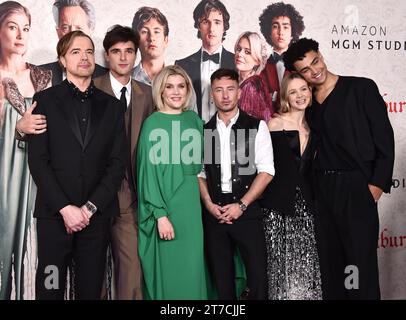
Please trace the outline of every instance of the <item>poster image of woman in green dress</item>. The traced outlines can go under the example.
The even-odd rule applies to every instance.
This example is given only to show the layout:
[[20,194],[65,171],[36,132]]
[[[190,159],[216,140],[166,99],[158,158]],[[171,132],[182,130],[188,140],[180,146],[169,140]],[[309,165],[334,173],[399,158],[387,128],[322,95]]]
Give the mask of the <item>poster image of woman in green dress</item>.
[[[14,1],[0,2],[0,300],[13,298],[18,299],[26,298],[33,299],[34,295],[32,282],[35,278],[36,251],[35,240],[35,229],[32,222],[32,215],[36,192],[36,188],[30,175],[27,160],[27,146],[25,142],[17,139],[16,126],[26,112],[30,113],[35,106],[31,105],[34,93],[43,89],[49,85],[51,78],[51,72],[43,70],[25,61],[31,25],[31,17],[27,8]],[[23,133],[32,133],[26,131],[25,124],[19,129]],[[39,126],[43,128],[43,124]]]
[[166,66],[154,80],[152,89],[154,102],[157,110],[144,121],[139,141],[137,160],[139,209],[138,213],[139,233],[139,253],[144,276],[144,295],[146,299],[160,300],[173,299],[207,299],[206,271],[203,244],[203,231],[199,190],[197,176],[202,167],[202,147],[203,123],[196,113],[185,109],[193,92],[191,81],[185,71],[179,66]]

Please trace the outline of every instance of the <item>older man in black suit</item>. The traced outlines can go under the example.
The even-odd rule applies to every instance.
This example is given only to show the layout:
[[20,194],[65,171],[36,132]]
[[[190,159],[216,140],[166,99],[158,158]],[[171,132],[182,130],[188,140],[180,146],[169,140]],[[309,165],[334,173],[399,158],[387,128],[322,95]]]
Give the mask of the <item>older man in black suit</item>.
[[[66,34],[72,31],[78,30],[82,31],[90,36],[95,28],[95,10],[92,4],[87,0],[56,0],[53,5],[53,14],[56,25],[57,34],[59,39]],[[63,81],[65,77],[62,68],[57,61],[54,62],[41,65],[42,68],[52,71],[52,85],[56,85]],[[93,77],[97,77],[107,73],[107,69],[97,64],[96,63],[94,71]]]
[[226,50],[222,45],[225,38],[226,32],[229,28],[229,23],[230,15],[222,2],[218,0],[202,0],[196,7],[193,13],[195,23],[194,27],[198,29],[197,37],[202,40],[202,48],[195,53],[183,59],[174,62],[184,68],[192,80],[194,89],[196,94],[198,114],[207,123],[216,112],[216,107],[210,96],[210,77],[213,72],[220,68],[235,69],[234,54]]
[[37,219],[38,247],[38,266],[36,280],[36,299],[63,299],[67,268],[72,259],[75,284],[75,295],[77,299],[100,299],[100,295],[105,267],[107,245],[110,237],[111,218],[119,212],[117,192],[124,177],[127,145],[125,136],[124,117],[125,108],[117,99],[94,87],[91,78],[94,68],[94,44],[90,37],[81,31],[74,31],[60,38],[57,48],[59,62],[63,65],[66,71],[67,79],[60,84],[38,93],[33,98],[38,105],[34,112],[47,116],[48,126],[45,133],[30,135],[28,158],[30,170],[38,189],[34,215]]

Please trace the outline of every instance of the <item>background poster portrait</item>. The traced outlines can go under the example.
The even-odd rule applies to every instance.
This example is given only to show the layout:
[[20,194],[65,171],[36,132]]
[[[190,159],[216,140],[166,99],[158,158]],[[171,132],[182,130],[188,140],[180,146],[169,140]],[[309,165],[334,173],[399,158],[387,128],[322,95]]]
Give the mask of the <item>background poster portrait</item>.
[[[23,151],[18,167],[4,168],[5,141],[10,141],[18,115],[17,108],[11,113],[7,96],[10,91],[10,65],[29,63],[25,76],[13,77],[23,99],[20,113],[29,107],[34,92],[63,80],[63,75],[56,62],[56,45],[60,36],[78,27],[91,35],[96,45],[96,61],[100,72],[108,65],[104,62],[102,40],[107,30],[115,24],[132,26],[134,15],[142,6],[157,8],[166,17],[168,29],[157,48],[163,56],[165,65],[170,65],[199,51],[202,45],[203,38],[199,38],[192,13],[200,0],[140,0],[136,1],[124,0],[109,1],[105,0],[88,0],[90,7],[76,8],[66,14],[66,23],[60,24],[58,13],[53,6],[55,0],[19,0],[20,4],[28,8],[30,15],[22,15],[19,24],[31,23],[23,42],[17,45],[11,40],[9,32],[0,17],[0,179],[7,179],[5,172],[16,181],[22,181],[28,186],[23,193],[16,185],[13,199],[28,208],[23,215],[11,217],[10,208],[0,201],[0,287],[2,292],[12,290],[15,298],[34,299],[33,278],[29,274],[35,264],[35,238],[31,232],[31,221],[33,198],[35,187],[26,172]],[[376,82],[385,101],[395,136],[395,159],[392,190],[390,194],[384,194],[379,202],[380,225],[379,240],[377,244],[379,261],[382,299],[406,299],[406,278],[403,273],[406,268],[406,164],[404,155],[406,151],[406,72],[406,29],[401,22],[406,20],[406,2],[391,0],[365,0],[361,1],[347,0],[290,0],[283,2],[293,6],[303,19],[304,28],[300,28],[301,37],[309,37],[318,41],[329,69],[336,74],[358,76],[370,78]],[[277,1],[257,0],[248,4],[242,0],[221,0],[230,15],[229,25],[221,40],[224,49],[233,53],[235,42],[240,34],[245,31],[257,32],[267,40],[268,54],[274,54],[271,37],[262,33],[259,19],[265,8]],[[8,239],[16,234],[20,235],[18,243],[11,244]],[[9,258],[10,252],[5,249],[6,244],[13,247],[13,262]],[[52,80],[48,72],[34,66],[43,66],[52,72]],[[135,65],[139,64],[142,52],[138,51]],[[9,234],[10,222],[14,231],[13,235]],[[10,190],[3,190],[0,183],[0,194]]]

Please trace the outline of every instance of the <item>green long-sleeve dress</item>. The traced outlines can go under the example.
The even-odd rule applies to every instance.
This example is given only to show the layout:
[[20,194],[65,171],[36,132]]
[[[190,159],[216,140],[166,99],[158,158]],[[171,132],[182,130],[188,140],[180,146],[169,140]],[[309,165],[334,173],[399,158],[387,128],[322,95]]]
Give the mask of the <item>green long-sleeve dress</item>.
[[[206,271],[203,246],[203,228],[202,224],[200,199],[197,175],[201,170],[203,122],[193,111],[186,111],[179,114],[168,114],[156,112],[146,119],[143,125],[139,140],[137,159],[137,175],[139,208],[138,212],[139,234],[139,252],[144,278],[144,295],[146,299],[207,299],[207,290]],[[160,240],[157,224],[157,218],[167,215],[174,228],[175,236],[173,240]]]

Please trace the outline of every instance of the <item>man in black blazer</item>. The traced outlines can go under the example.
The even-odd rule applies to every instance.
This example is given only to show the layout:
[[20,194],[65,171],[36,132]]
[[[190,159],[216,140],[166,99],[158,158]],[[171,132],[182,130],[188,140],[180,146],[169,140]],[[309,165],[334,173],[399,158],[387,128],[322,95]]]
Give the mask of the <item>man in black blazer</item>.
[[47,130],[43,133],[29,136],[28,160],[31,173],[38,189],[34,215],[37,219],[38,249],[38,266],[36,278],[36,299],[64,299],[67,266],[73,261],[74,292],[77,299],[100,299],[100,295],[105,267],[107,245],[109,241],[111,219],[119,210],[117,192],[124,177],[127,145],[125,136],[124,117],[125,108],[118,100],[94,87],[91,78],[94,68],[94,44],[90,37],[81,31],[74,31],[60,38],[57,48],[58,58],[66,71],[67,79],[60,84],[36,94],[33,99],[38,103],[35,112],[47,116]]
[[303,38],[291,45],[284,55],[285,66],[288,70],[300,72],[314,89],[313,103],[306,114],[310,126],[319,140],[315,160],[315,191],[318,213],[315,218],[320,254],[320,263],[322,279],[323,299],[380,299],[377,247],[379,224],[377,203],[383,192],[389,192],[391,187],[394,159],[394,134],[389,120],[385,103],[374,81],[364,78],[338,76],[329,72],[319,49],[319,45],[315,40]]
[[195,23],[194,27],[198,29],[197,37],[202,40],[202,48],[195,53],[183,59],[175,61],[175,64],[180,65],[188,74],[192,80],[196,95],[198,114],[206,123],[216,113],[216,107],[210,96],[210,77],[213,72],[220,68],[235,69],[234,54],[223,48],[222,43],[225,38],[226,32],[229,28],[229,23],[230,15],[222,2],[218,0],[202,0],[196,7],[193,13]]
[[[87,0],[56,0],[53,5],[52,11],[56,25],[56,31],[59,39],[66,34],[72,31],[78,30],[82,31],[90,36],[95,28],[95,10],[92,4]],[[52,71],[52,85],[56,85],[63,81],[64,78],[63,71],[57,60],[55,62],[44,64],[39,67]],[[97,64],[95,66],[93,77],[97,77],[107,73],[107,69]]]

